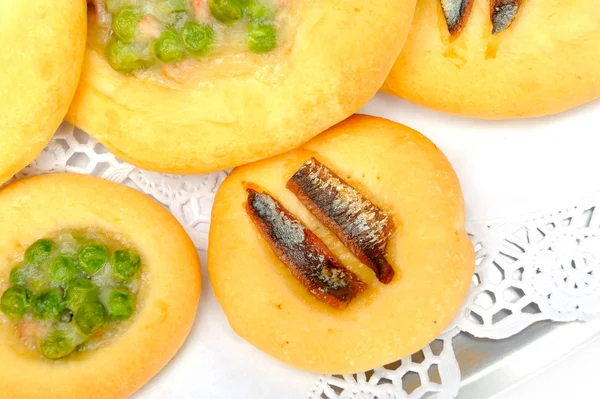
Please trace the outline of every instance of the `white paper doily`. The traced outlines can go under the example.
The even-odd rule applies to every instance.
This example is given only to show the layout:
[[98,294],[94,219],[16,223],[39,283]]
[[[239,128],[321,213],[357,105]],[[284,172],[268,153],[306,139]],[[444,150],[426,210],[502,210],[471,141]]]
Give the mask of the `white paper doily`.
[[[453,350],[453,338],[462,331],[478,337],[501,339],[515,334],[535,322],[544,319],[560,321],[587,320],[600,312],[600,208],[600,195],[595,195],[572,207],[539,214],[523,219],[494,222],[470,222],[468,227],[477,251],[477,264],[471,292],[462,310],[451,327],[426,348],[410,357],[366,373],[340,376],[318,376],[297,372],[265,358],[239,365],[247,355],[262,356],[229,331],[224,318],[216,306],[205,275],[203,301],[211,301],[208,319],[200,313],[197,336],[209,329],[211,335],[204,346],[194,341],[195,332],[187,344],[198,352],[180,355],[147,387],[138,393],[135,397],[151,399],[206,397],[265,397],[263,392],[269,392],[277,398],[288,397],[293,385],[296,398],[323,399],[393,399],[430,397],[453,398],[459,392],[461,372]],[[55,172],[72,172],[94,175],[131,186],[153,197],[171,211],[186,229],[201,253],[206,251],[211,207],[216,189],[226,176],[225,171],[199,176],[174,176],[143,171],[118,160],[94,139],[64,123],[43,153],[16,177]],[[240,371],[255,379],[264,370],[276,370],[282,374],[266,388],[240,396],[248,387],[237,388],[228,385],[239,379]],[[218,395],[218,384],[187,387],[175,392],[172,387],[193,380],[195,375],[197,379],[218,380],[233,393]],[[220,344],[215,337],[229,340],[232,348],[214,348]],[[284,378],[293,378],[295,382],[286,383]],[[306,394],[297,391],[306,388]]]

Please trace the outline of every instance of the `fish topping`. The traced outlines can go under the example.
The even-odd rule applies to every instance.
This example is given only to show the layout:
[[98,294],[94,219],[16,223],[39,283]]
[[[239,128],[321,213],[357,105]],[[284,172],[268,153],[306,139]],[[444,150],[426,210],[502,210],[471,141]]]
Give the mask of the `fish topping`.
[[299,169],[288,182],[287,186],[313,214],[335,234],[360,260],[374,271],[378,279],[384,283],[389,283],[395,274],[392,267],[385,258],[387,244],[395,230],[394,223],[390,214],[380,209],[355,189],[349,185],[333,172],[313,157]]
[[473,3],[473,0],[441,0],[441,4],[447,24],[449,31],[452,36],[459,35],[465,25],[471,11]]
[[248,189],[248,199],[246,205],[246,211],[273,251],[307,290],[319,300],[335,308],[342,309],[348,306],[355,297],[366,288],[366,284],[344,266],[318,237],[307,228],[275,199],[268,194],[258,192],[252,189]]
[[494,35],[499,33],[505,30],[513,23],[516,18],[519,8],[521,0],[493,0],[492,9],[492,19],[493,27],[492,32]]
[[[468,19],[473,5],[473,0],[440,0],[441,5],[448,28],[451,37],[457,37],[466,25]],[[492,34],[496,35],[511,26],[517,16],[522,0],[490,0],[492,29]]]

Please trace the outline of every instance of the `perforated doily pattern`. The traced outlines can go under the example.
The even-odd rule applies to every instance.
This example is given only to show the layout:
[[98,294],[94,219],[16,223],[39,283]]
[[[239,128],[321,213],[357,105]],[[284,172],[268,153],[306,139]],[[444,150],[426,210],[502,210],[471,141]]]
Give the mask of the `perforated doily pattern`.
[[[460,385],[460,369],[453,351],[453,338],[462,331],[483,338],[501,339],[517,333],[537,321],[546,319],[560,321],[586,320],[600,313],[600,211],[595,208],[600,202],[599,195],[578,206],[521,220],[496,224],[471,221],[468,226],[476,251],[476,268],[471,291],[453,326],[420,352],[381,368],[358,374],[321,376],[307,395],[309,399],[411,399],[428,397],[451,398],[457,395]],[[64,122],[51,142],[39,157],[16,177],[55,172],[70,172],[94,175],[133,187],[151,196],[164,205],[182,223],[200,251],[207,250],[210,211],[216,190],[227,174],[222,172],[196,176],[174,176],[143,171],[117,159],[97,141]]]
[[349,375],[336,375],[322,376],[309,395],[309,399],[413,399],[431,397],[435,394],[437,398],[454,398],[459,391],[461,374],[452,345],[452,339],[461,331],[456,328],[451,328],[426,347],[411,356],[368,372]]
[[521,220],[494,225],[472,222],[470,227],[477,252],[477,263],[473,289],[467,301],[467,313],[459,322],[459,328],[476,336],[499,339],[514,335],[538,320],[571,321],[589,319],[600,312],[600,212],[594,205],[600,203],[600,198],[591,198],[572,208],[536,216],[525,222]]
[[69,172],[93,175],[135,188],[154,198],[166,207],[181,222],[199,250],[206,251],[208,239],[208,229],[210,221],[210,212],[216,190],[227,174],[223,171],[204,175],[185,176],[161,174],[140,170],[127,163],[120,161],[96,140],[65,122],[61,126],[50,143],[32,164],[23,170],[17,177],[56,172]]

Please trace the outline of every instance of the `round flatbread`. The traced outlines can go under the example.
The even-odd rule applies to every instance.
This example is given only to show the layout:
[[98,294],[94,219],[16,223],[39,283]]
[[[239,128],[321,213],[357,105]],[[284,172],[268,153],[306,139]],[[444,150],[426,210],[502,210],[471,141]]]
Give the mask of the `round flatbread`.
[[415,0],[343,0],[334,2],[273,0],[186,0],[169,2],[178,6],[167,13],[159,0],[134,1],[130,2],[114,0],[104,8],[100,0],[90,9],[88,46],[80,85],[67,119],[98,139],[119,157],[139,167],[156,171],[183,174],[208,172],[236,166],[291,150],[361,108],[379,89],[404,43],[415,7]]
[[[359,372],[390,363],[419,350],[441,333],[456,315],[468,291],[474,269],[474,250],[465,230],[463,199],[458,179],[444,155],[428,140],[416,131],[384,119],[356,115],[335,126],[297,150],[235,169],[218,190],[214,204],[209,241],[208,267],[215,294],[235,332],[266,353],[292,366],[313,372],[337,374]],[[304,169],[321,163],[353,189],[338,189],[338,184],[326,179],[311,186],[303,178],[313,178],[325,170]],[[391,227],[378,254],[361,245],[374,241],[384,220]],[[335,219],[344,214],[350,215],[345,221],[346,232],[356,237],[348,241],[324,215]],[[374,273],[370,260],[389,269]],[[363,198],[344,205],[348,198],[357,197],[351,190],[357,190]],[[316,262],[308,273],[301,270],[312,261]],[[290,267],[290,260],[297,263],[298,268]],[[321,208],[313,206],[321,200]],[[279,239],[279,247],[271,245]],[[317,202],[306,201],[309,196]]]
[[[193,324],[199,298],[201,284],[198,254],[192,242],[176,219],[157,203],[136,190],[97,178],[71,174],[53,174],[16,181],[0,190],[0,288],[2,295],[0,319],[0,387],[5,397],[28,399],[46,397],[112,399],[123,399],[130,396],[165,366],[184,342]],[[31,328],[35,328],[36,303],[42,295],[30,296],[35,321],[21,317],[16,321],[7,316],[7,287],[12,284],[21,284],[11,271],[20,262],[32,262],[41,257],[30,250],[43,238],[54,237],[62,231],[82,231],[88,229],[99,230],[138,253],[141,264],[138,278],[136,308],[122,328],[106,333],[102,345],[75,352],[55,361],[41,357],[42,343],[36,349],[26,347],[24,339],[32,334]],[[73,284],[69,283],[64,293],[69,308],[75,309],[72,321],[60,319],[59,328],[70,328],[74,322],[79,333],[92,334],[91,323],[80,324],[81,308],[70,307],[70,290]],[[107,278],[102,272],[91,273],[81,264],[91,256],[79,251],[75,265],[89,274],[94,284]],[[116,309],[106,308],[112,320],[112,313],[123,315],[125,301]],[[60,356],[54,344],[43,356]],[[103,288],[100,288],[99,298],[106,305]],[[37,328],[49,328],[47,319],[45,323],[37,323]],[[37,311],[49,317],[47,307]],[[112,256],[109,264],[116,276]],[[51,292],[62,293],[61,288],[54,288]],[[55,276],[50,265],[50,277]],[[63,342],[55,339],[52,343]]]
[[86,32],[85,12],[86,0],[59,0],[50,2],[41,0],[26,1],[16,0],[4,0],[0,4],[0,105],[3,114],[0,120],[0,185],[6,181],[37,157],[63,120],[76,89],[84,55]]
[[558,113],[580,105],[600,97],[600,64],[597,57],[600,52],[600,2],[593,0],[564,1],[560,0],[533,1],[507,0],[419,0],[413,26],[406,44],[383,88],[388,92],[420,105],[448,113],[486,119],[534,117]]

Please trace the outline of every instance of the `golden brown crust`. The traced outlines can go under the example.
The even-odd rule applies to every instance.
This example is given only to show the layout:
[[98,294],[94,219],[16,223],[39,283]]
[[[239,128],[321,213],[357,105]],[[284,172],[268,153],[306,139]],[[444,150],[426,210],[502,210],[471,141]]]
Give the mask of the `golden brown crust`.
[[55,1],[37,0],[28,1],[14,0],[5,0],[0,3],[0,85],[0,108],[2,112],[0,123],[0,184],[5,182],[34,159],[40,153],[62,121],[73,98],[78,81],[84,54],[86,33],[86,0],[59,0]]
[[[318,136],[298,150],[235,169],[218,190],[212,216],[208,262],[210,276],[215,294],[235,331],[261,350],[290,365],[313,372],[346,373],[362,371],[388,363],[421,349],[446,328],[460,307],[468,291],[474,267],[474,250],[464,228],[464,206],[459,182],[446,158],[428,139],[408,128],[380,118],[356,115]],[[312,156],[332,168],[347,182],[374,201],[384,210],[391,213],[398,226],[387,247],[387,258],[398,273],[388,286],[378,282],[372,270],[362,263],[326,228],[306,208],[285,185],[290,177]],[[368,288],[356,297],[345,310],[333,310],[310,295],[289,272],[259,235],[245,211],[246,185],[253,183],[265,188],[322,240],[345,266],[368,284]]]
[[215,75],[176,87],[168,87],[114,72],[98,51],[88,48],[80,85],[67,118],[71,122],[97,138],[119,157],[145,169],[181,174],[209,172],[250,162],[292,149],[361,108],[375,93],[385,79],[406,37],[416,0],[352,0],[324,1],[307,0],[295,3],[293,44],[282,57],[266,58],[269,62],[246,74],[220,77]]
[[198,255],[193,244],[177,221],[160,205],[133,189],[93,177],[70,174],[55,174],[15,181],[0,191],[0,287],[6,285],[9,271],[13,265],[9,258],[23,252],[26,246],[38,239],[62,229],[96,226],[107,232],[123,236],[139,251],[143,262],[144,283],[139,295],[139,306],[130,324],[113,342],[98,350],[61,361],[47,361],[21,354],[10,344],[15,342],[15,333],[6,317],[0,313],[0,392],[13,398],[34,399],[51,396],[57,398],[123,399],[135,392],[153,376],[171,359],[187,337],[194,319],[200,292],[200,269]]
[[600,52],[600,3],[596,0],[554,0],[522,2],[515,19],[506,30],[493,35],[490,13],[490,0],[475,0],[472,11],[462,33],[454,41],[450,40],[439,0],[418,0],[415,18],[405,46],[382,90],[423,106],[453,114],[489,119],[532,117],[558,113],[600,97],[600,64],[597,57]]

